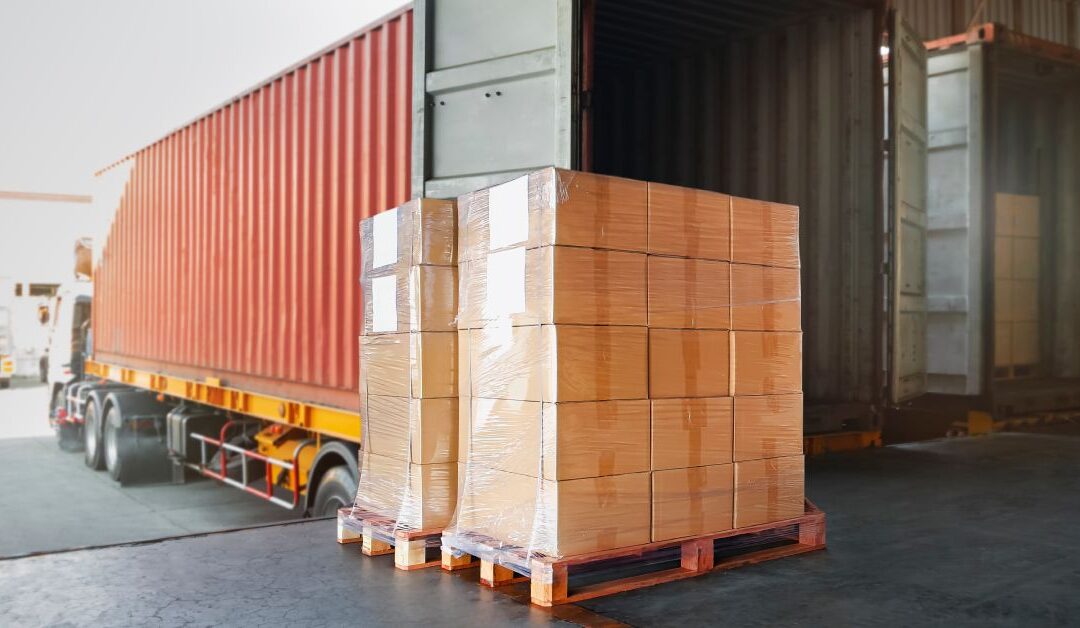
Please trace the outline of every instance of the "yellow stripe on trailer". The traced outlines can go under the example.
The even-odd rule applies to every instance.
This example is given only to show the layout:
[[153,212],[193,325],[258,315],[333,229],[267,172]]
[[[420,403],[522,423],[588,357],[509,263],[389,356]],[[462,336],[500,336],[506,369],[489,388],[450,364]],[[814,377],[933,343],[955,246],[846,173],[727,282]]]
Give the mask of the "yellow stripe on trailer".
[[202,404],[293,427],[309,430],[324,436],[360,443],[360,417],[356,413],[223,386],[219,378],[208,378],[202,382],[87,360],[86,368],[87,375],[157,392],[161,394]]

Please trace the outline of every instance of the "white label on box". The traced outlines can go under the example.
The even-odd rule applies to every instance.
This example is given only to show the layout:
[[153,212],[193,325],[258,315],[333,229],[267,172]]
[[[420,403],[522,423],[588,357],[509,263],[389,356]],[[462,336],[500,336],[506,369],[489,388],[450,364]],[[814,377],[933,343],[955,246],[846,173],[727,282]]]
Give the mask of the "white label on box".
[[371,284],[372,332],[398,332],[397,301],[397,276],[392,276],[373,278]]
[[485,299],[484,319],[495,319],[525,312],[526,298],[525,258],[526,250],[523,246],[487,255],[487,291]]
[[398,208],[379,213],[373,218],[372,229],[373,250],[372,255],[372,267],[377,268],[396,263],[398,259]]
[[528,239],[529,220],[528,211],[528,176],[523,176],[492,188],[489,192],[489,251],[524,242]]

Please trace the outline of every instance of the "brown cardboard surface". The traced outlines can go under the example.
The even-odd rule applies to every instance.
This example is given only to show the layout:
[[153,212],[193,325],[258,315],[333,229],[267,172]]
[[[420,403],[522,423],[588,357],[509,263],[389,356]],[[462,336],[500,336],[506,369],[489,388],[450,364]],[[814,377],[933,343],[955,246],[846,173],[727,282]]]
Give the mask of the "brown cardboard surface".
[[737,331],[733,333],[733,396],[754,395],[775,395],[802,392],[802,334],[798,332],[753,332]]
[[734,527],[738,528],[780,521],[800,516],[804,513],[804,456],[735,462],[735,502]]
[[370,453],[362,453],[361,458],[361,473],[357,496],[356,505],[386,517],[396,518],[399,527],[412,527],[418,529],[436,529],[444,527],[450,522],[456,506],[458,490],[457,463],[418,465]]
[[500,541],[552,556],[568,556],[647,543],[650,537],[650,473],[639,473],[579,479],[556,482],[470,465],[467,485],[459,506],[456,524],[448,533],[466,531],[488,536]]
[[731,329],[730,287],[730,266],[729,262],[668,257],[648,256],[648,326],[676,329]]
[[[456,232],[457,226],[456,205],[453,200],[423,198],[412,200],[398,207],[362,221],[360,226],[361,276],[370,276],[371,271],[393,266],[405,267],[424,264],[429,265],[452,266],[456,264]],[[375,238],[381,240],[376,247]]]
[[715,260],[731,260],[730,227],[731,199],[729,195],[650,182],[648,186],[648,253]]
[[1040,360],[1039,335],[1040,324],[1036,322],[1019,322],[1011,324],[1011,364],[1028,366],[1038,364]]
[[458,400],[454,398],[416,399],[375,395],[368,395],[364,409],[364,451],[417,464],[432,464],[456,462],[458,458]]
[[732,262],[794,268],[799,268],[799,216],[797,207],[736,197],[732,197]]
[[564,480],[649,471],[649,400],[553,403],[479,398],[473,398],[474,430],[470,437],[471,463],[519,474],[554,480]]
[[649,389],[651,398],[721,397],[729,395],[729,332],[709,330],[671,330],[650,328],[649,333]]
[[733,429],[733,406],[731,397],[715,398],[651,399],[651,411],[652,417],[651,436],[652,470],[658,470],[729,463],[732,459]]
[[733,525],[734,495],[734,464],[729,464],[714,465],[658,471],[652,472],[652,542],[714,533],[731,529]]
[[[402,333],[412,331],[452,331],[456,330],[457,306],[457,268],[450,266],[391,266],[384,270],[376,271],[373,276],[365,276],[361,281],[363,308],[363,321],[362,334],[369,335],[383,333]],[[373,283],[388,282],[383,290],[373,289]],[[375,311],[381,307],[381,315]],[[392,298],[392,303],[384,301]]]
[[999,235],[995,237],[994,260],[994,275],[995,279],[1009,279],[1013,278],[1014,267],[1013,252],[1014,248],[1013,243],[1014,238]]
[[1012,239],[1012,254],[1011,258],[1012,268],[1011,277],[1015,279],[1028,280],[1036,280],[1039,276],[1039,266],[1040,238],[1017,237]]
[[803,451],[803,396],[799,394],[785,395],[771,395],[734,398],[734,448],[733,457],[736,462],[748,460],[802,455]]
[[796,269],[739,264],[732,264],[731,297],[732,329],[739,330],[774,331],[801,331],[801,300],[800,271]]
[[544,325],[523,327],[488,327],[470,330],[472,397],[557,402],[647,398],[647,335],[645,327],[611,326]]
[[556,244],[604,249],[645,252],[647,244],[647,188],[645,182],[588,173],[546,168],[503,184],[460,197],[463,236],[460,241],[462,259],[471,260],[509,246],[537,247]]
[[534,249],[513,248],[479,256],[462,264],[460,327],[481,327],[505,319],[514,325],[553,324],[614,325],[643,325],[647,324],[646,309],[646,255],[639,253],[559,246],[547,246]]
[[994,367],[1005,367],[1013,365],[1012,336],[1013,324],[1006,322],[997,322],[995,326]]
[[420,398],[457,397],[457,332],[422,332],[414,333],[362,336],[360,341],[361,359],[361,388],[369,395],[378,395]]

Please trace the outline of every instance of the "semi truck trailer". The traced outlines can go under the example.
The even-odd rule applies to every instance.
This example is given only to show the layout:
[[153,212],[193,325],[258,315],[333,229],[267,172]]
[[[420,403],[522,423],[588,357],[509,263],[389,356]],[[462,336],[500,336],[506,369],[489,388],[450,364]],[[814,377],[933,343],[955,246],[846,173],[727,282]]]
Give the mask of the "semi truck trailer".
[[92,322],[87,333],[85,373],[64,388],[63,424],[81,437],[86,464],[124,483],[153,480],[180,481],[200,474],[301,513],[326,516],[352,501],[358,480],[357,451],[360,440],[358,343],[360,316],[358,221],[409,199],[412,13],[404,8],[293,66],[97,173],[102,179],[123,179],[122,194],[93,276]]

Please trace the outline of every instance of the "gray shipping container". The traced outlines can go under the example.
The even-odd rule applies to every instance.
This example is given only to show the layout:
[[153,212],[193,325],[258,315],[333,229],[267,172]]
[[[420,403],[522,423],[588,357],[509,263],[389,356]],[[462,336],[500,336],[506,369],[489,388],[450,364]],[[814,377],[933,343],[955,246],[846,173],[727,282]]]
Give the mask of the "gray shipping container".
[[[926,250],[926,54],[917,32],[890,25],[884,0],[777,1],[773,2],[674,0],[417,0],[415,6],[413,165],[413,195],[450,197],[550,165],[704,188],[800,206],[803,285],[804,370],[808,432],[875,426],[883,409],[925,393]],[[892,41],[893,103],[884,98],[881,45],[888,30]],[[887,110],[895,112],[890,144],[897,158],[886,160],[882,146]]]
[[[968,37],[940,43],[929,59],[929,93],[930,188],[928,256],[928,389],[932,394],[919,403],[925,407],[960,400],[968,407],[990,412],[997,416],[1080,406],[1080,50],[1012,33],[1001,26],[976,28]],[[1003,379],[995,369],[995,302],[995,246],[995,197],[999,192],[1039,197],[1040,207],[1038,266],[1038,360],[1020,378]]]

